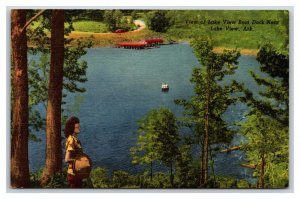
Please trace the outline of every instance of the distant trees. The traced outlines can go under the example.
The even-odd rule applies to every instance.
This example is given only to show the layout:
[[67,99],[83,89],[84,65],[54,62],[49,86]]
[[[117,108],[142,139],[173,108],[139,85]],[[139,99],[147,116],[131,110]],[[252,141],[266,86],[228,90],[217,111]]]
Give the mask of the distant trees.
[[117,10],[105,10],[104,15],[104,22],[106,22],[109,28],[109,30],[113,31],[114,30],[117,28],[118,24],[120,21],[123,15],[121,11]]
[[168,17],[167,15],[167,11],[162,10],[159,10],[155,11],[147,13],[147,24],[150,30],[152,30],[158,32],[166,32],[171,25],[171,21]]
[[172,112],[165,108],[161,108],[159,109],[150,111],[146,116],[139,121],[138,136],[136,146],[131,148],[131,153],[133,157],[132,164],[150,164],[150,174],[152,180],[153,172],[153,165],[154,161],[160,161],[170,168],[170,181],[173,185],[174,174],[173,176],[173,168],[176,157],[178,154],[178,146],[177,146],[179,139],[178,130],[176,125],[176,121],[175,117]]
[[104,13],[103,17],[103,21],[107,24],[108,28],[110,31],[114,31],[117,29],[131,30],[135,28],[135,26],[133,22],[133,17],[131,16],[127,16],[124,14],[130,14],[131,12],[132,11],[128,12],[125,10],[105,10]]
[[78,10],[64,10],[66,11],[70,14],[72,15],[72,20],[89,20],[98,21],[102,21],[103,19],[104,10],[100,10],[96,9],[96,10],[91,9],[83,10],[85,9],[80,9]]
[[239,85],[235,82],[230,85],[223,87],[219,83],[225,75],[233,74],[240,55],[238,51],[225,51],[220,54],[218,54],[212,51],[212,46],[207,40],[195,40],[192,44],[196,56],[203,67],[194,69],[193,72],[191,81],[194,85],[195,96],[193,96],[188,100],[176,100],[175,102],[179,105],[183,106],[185,109],[184,113],[186,117],[183,120],[183,124],[191,128],[195,134],[198,143],[201,147],[201,156],[200,186],[205,186],[208,180],[209,175],[208,172],[209,151],[211,145],[218,143],[225,143],[230,141],[233,136],[233,132],[227,129],[227,124],[222,118],[222,114],[227,110],[228,106],[236,101],[236,98],[229,94],[239,89]]

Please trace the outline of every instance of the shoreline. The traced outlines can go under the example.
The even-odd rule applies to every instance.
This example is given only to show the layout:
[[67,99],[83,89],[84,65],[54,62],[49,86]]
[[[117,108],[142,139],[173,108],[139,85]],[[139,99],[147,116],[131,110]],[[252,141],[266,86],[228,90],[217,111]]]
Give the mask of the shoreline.
[[[72,31],[66,38],[74,40],[68,45],[75,46],[76,40],[86,41],[88,42],[92,41],[92,48],[110,48],[115,46],[114,44],[118,42],[134,42],[141,41],[145,39],[154,38],[161,38],[165,40],[164,35],[158,34],[148,30],[147,28],[142,26],[142,27],[136,30],[123,33],[102,33],[84,32]],[[236,48],[225,47],[223,46],[213,47],[213,51],[216,53],[221,53],[225,50],[231,50],[238,49],[241,55],[252,56],[256,56],[259,50],[259,49]],[[165,45],[184,44],[188,44],[191,42],[187,40],[180,40],[172,44],[168,44],[168,41],[166,41]],[[32,47],[36,45],[31,43],[27,44]]]
[[[256,56],[259,50],[257,49],[238,48],[237,48],[240,52],[241,55],[254,56]],[[95,42],[92,46],[92,48],[110,48],[114,46],[114,44],[112,43],[100,44],[97,42]],[[225,50],[234,50],[234,48],[222,47],[214,47],[213,50],[216,53],[221,53]],[[173,44],[169,44],[167,43],[163,45],[166,45],[183,44],[188,44],[191,42],[187,41],[179,41],[181,42],[176,42]],[[90,41],[94,39],[96,38],[90,35],[93,35],[91,34],[86,34],[86,39]],[[71,37],[69,38],[77,39],[81,39],[86,40],[82,37]],[[100,34],[97,34],[100,36],[101,32]],[[114,34],[113,32],[112,34]],[[127,39],[126,41],[128,41]],[[134,42],[133,40],[132,42]],[[94,38],[91,38],[92,37]]]
[[[239,50],[241,55],[250,56],[257,56],[257,54],[259,50],[257,49],[237,49]],[[220,47],[214,47],[213,50],[213,52],[217,53],[221,53],[225,50],[234,50],[234,48]],[[101,46],[93,45],[92,48],[112,48],[113,44],[109,46]],[[170,44],[162,44],[164,45],[168,45],[185,44],[189,44],[189,42],[176,42],[178,43]]]
[[[253,56],[257,56],[257,54],[259,50],[257,49],[241,49],[237,48],[240,52],[241,55]],[[234,50],[233,48],[221,47],[214,47],[213,50],[214,52],[219,53],[223,52],[225,50]]]

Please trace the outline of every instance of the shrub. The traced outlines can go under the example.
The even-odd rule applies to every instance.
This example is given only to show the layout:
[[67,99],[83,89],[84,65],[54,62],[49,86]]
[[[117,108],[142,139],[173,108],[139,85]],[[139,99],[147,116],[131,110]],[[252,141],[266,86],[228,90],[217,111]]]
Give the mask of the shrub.
[[94,169],[93,169],[90,176],[91,176],[91,181],[93,185],[94,188],[110,188],[110,182],[107,169],[105,168],[98,167]]

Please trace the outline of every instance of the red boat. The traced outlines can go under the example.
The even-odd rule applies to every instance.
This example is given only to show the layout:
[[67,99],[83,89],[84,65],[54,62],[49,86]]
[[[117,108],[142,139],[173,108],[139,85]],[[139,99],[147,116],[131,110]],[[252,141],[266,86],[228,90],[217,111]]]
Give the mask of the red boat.
[[150,40],[146,40],[138,42],[119,42],[114,45],[118,48],[137,49],[142,49],[153,46],[160,44],[162,44],[164,41],[161,39],[148,39]]
[[146,43],[151,46],[161,44],[164,42],[163,39],[149,39],[144,41],[146,42]]
[[144,42],[120,42],[116,43],[116,47],[120,48],[124,47],[122,48],[135,49],[142,49],[146,47],[147,47],[147,43],[143,41]]

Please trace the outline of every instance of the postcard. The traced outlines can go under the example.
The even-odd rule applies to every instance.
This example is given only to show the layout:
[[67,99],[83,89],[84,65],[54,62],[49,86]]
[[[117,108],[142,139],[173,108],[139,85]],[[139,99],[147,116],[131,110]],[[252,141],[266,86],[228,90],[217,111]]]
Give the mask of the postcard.
[[290,11],[283,9],[221,10],[195,9],[19,9],[9,9],[10,20],[11,86],[10,188],[15,189],[25,188],[38,189],[46,188],[55,189],[197,189],[288,189],[290,184],[289,173],[290,160],[289,155],[289,83]]

